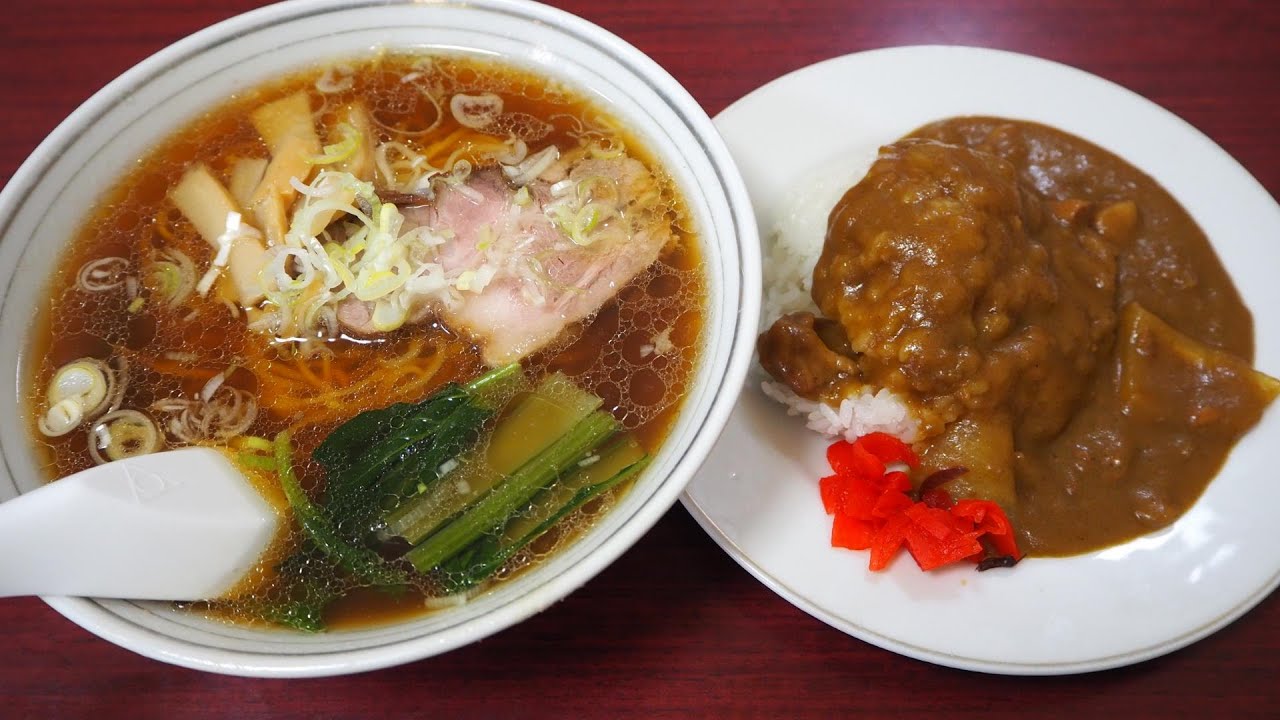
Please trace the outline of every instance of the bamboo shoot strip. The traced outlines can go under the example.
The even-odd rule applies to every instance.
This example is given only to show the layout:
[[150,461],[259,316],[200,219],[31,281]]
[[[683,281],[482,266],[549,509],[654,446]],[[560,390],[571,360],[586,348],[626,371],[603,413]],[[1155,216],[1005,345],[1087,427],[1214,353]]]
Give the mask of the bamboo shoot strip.
[[[202,162],[191,167],[168,193],[169,198],[203,238],[217,251],[219,247],[219,239],[227,230],[229,216],[240,214],[241,208],[231,194]],[[238,301],[245,307],[252,307],[265,297],[259,275],[267,263],[266,251],[258,239],[249,235],[240,235],[232,243],[227,260],[228,274]]]

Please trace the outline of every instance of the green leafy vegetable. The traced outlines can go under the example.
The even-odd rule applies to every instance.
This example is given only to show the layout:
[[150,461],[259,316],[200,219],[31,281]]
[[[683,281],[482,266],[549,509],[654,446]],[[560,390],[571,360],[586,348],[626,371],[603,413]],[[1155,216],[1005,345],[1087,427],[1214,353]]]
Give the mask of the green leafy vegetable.
[[[442,426],[446,425],[453,413],[466,403],[466,396],[461,393],[459,386],[454,385],[445,388],[441,393],[415,406],[411,405],[407,412],[399,413],[389,422],[381,415],[376,421],[387,424],[385,430],[380,427],[376,440],[373,433],[359,432],[360,444],[347,451],[359,453],[345,469],[338,465],[324,465],[331,483],[327,504],[332,507],[343,506],[364,492],[390,468],[398,463],[419,444],[434,444]],[[486,412],[470,430],[473,434],[488,416]],[[363,413],[350,422],[369,423]],[[313,459],[320,459],[313,453]]]
[[313,567],[317,561],[311,551],[305,549],[290,556],[275,569],[285,588],[285,598],[268,604],[261,609],[262,616],[272,622],[308,632],[319,632],[325,629],[323,617],[325,607],[341,594],[336,589],[331,564],[322,569]]
[[404,555],[420,573],[429,571],[485,534],[499,527],[538,491],[554,482],[561,470],[574,464],[585,454],[609,438],[618,428],[618,422],[606,412],[599,411],[589,415],[568,433],[504,480],[455,519]]
[[489,409],[463,404],[443,419],[436,429],[436,435],[430,442],[420,443],[420,447],[412,448],[402,456],[399,462],[391,466],[378,482],[381,496],[389,498],[398,498],[415,494],[438,479],[445,464],[474,445],[481,427],[493,414]]
[[342,539],[319,508],[312,503],[298,481],[293,468],[292,447],[289,431],[285,430],[276,436],[275,443],[275,456],[279,480],[296,520],[309,540],[322,552],[345,570],[366,583],[373,585],[394,585],[408,583],[408,577],[404,571],[391,566],[370,549],[353,545]]
[[[256,467],[270,460],[305,538],[305,548],[281,565],[279,576],[286,581],[285,597],[264,610],[263,615],[278,623],[308,631],[322,630],[325,607],[355,584],[402,591],[412,572],[384,559],[370,543],[399,537],[414,546],[402,557],[420,573],[436,571],[447,589],[464,589],[487,579],[516,553],[581,506],[637,473],[648,459],[634,438],[626,437],[596,453],[619,429],[618,421],[599,408],[602,399],[579,388],[562,373],[554,373],[507,408],[480,449],[475,448],[483,427],[499,413],[524,380],[518,363],[486,373],[467,385],[451,384],[424,401],[360,413],[330,434],[312,453],[312,459],[325,469],[326,490],[323,503],[311,501],[295,475],[289,433],[283,431],[269,447],[275,457],[257,455],[268,447],[244,447],[245,462]],[[382,526],[376,538],[369,533],[374,526]]]
[[636,440],[628,434],[599,454],[597,460],[577,470],[539,493],[505,525],[500,533],[488,534],[462,552],[454,556],[441,565],[442,581],[449,592],[459,592],[475,585],[490,577],[521,549],[527,546],[570,514],[590,501],[635,476],[648,464],[648,456]]
[[449,384],[425,400],[415,404],[402,403],[359,414],[335,430],[311,455],[325,470],[327,485],[325,512],[342,536],[353,542],[364,542],[375,520],[401,498],[418,492],[438,479],[442,465],[474,446],[485,423],[489,421],[514,386],[523,381],[518,363],[488,372],[467,385]]
[[427,487],[424,493],[404,502],[386,518],[385,537],[401,537],[412,544],[420,541],[489,491],[499,482],[560,439],[601,404],[600,398],[579,388],[563,374],[555,373],[542,382],[534,391],[520,400],[495,428],[484,450],[467,454],[459,459],[459,469],[443,481]]

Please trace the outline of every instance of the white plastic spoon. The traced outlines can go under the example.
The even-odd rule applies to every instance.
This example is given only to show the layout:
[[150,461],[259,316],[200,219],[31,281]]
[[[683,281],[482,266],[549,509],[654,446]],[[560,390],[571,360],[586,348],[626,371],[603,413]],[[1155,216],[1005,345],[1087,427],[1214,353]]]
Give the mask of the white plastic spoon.
[[59,480],[0,504],[0,597],[23,595],[66,595],[138,599],[191,600],[215,598],[227,592],[252,569],[275,537],[281,516],[224,455],[210,448],[186,448],[108,463]]

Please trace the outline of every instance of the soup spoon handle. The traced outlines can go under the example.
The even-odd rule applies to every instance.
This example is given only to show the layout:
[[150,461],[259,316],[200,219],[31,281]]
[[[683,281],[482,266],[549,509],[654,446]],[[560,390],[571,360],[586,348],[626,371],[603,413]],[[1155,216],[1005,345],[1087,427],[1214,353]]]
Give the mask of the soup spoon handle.
[[67,595],[139,599],[191,600],[215,598],[226,593],[254,567],[276,535],[281,515],[245,478],[223,453],[207,448],[186,448],[112,462],[80,472],[0,504],[0,597],[24,595]]

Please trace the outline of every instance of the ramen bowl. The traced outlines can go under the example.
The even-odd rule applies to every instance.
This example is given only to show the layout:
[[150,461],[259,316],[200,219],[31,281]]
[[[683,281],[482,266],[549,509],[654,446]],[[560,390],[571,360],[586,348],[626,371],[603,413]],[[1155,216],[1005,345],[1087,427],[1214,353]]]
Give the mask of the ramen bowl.
[[614,507],[578,539],[542,563],[478,595],[464,605],[382,625],[312,634],[223,623],[164,603],[65,597],[44,597],[49,606],[92,633],[150,658],[210,672],[273,677],[318,676],[366,671],[431,656],[488,636],[535,614],[576,589],[621,555],[669,509],[708,453],[734,405],[750,359],[759,310],[759,250],[755,224],[743,183],[710,120],[685,90],[653,61],[609,32],[566,13],[532,3],[485,0],[429,3],[342,0],[329,2],[287,2],[235,17],[173,44],[125,73],[84,103],[35,150],[0,195],[0,342],[2,371],[18,381],[4,385],[0,402],[11,410],[0,416],[0,445],[4,463],[0,498],[8,499],[43,484],[40,460],[26,424],[25,386],[33,320],[61,254],[89,212],[82,199],[101,196],[158,142],[232,95],[294,71],[382,49],[463,52],[491,55],[576,87],[605,107],[644,141],[681,190],[701,243],[707,290],[701,355],[681,411],[648,469]]

